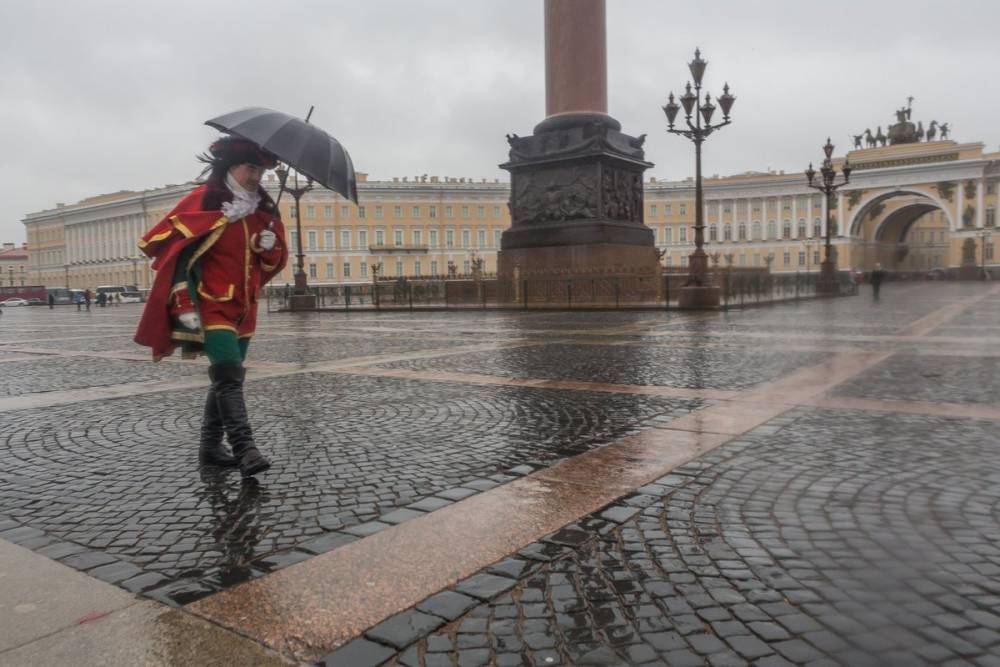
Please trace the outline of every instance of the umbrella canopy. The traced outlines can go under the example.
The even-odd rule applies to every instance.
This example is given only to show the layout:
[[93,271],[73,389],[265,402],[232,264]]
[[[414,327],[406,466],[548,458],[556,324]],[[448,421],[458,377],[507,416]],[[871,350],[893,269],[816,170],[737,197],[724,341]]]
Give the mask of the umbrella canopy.
[[347,151],[337,140],[318,127],[293,116],[262,107],[248,107],[209,120],[204,123],[226,133],[239,136],[252,141],[298,171],[310,177],[315,181],[357,203],[357,189],[353,164]]

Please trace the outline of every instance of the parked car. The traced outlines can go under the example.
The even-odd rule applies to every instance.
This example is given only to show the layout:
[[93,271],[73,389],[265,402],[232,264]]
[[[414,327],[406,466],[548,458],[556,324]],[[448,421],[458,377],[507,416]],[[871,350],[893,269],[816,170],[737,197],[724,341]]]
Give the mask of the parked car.
[[121,303],[138,303],[142,302],[142,297],[141,293],[137,292],[122,292],[120,297]]
[[28,301],[24,299],[20,298],[9,298],[0,302],[0,306],[10,307],[23,306],[28,305]]
[[943,268],[932,268],[925,274],[925,278],[929,280],[942,280],[947,278],[947,270]]
[[27,306],[43,306],[47,305],[47,301],[37,298],[32,298],[27,300]]

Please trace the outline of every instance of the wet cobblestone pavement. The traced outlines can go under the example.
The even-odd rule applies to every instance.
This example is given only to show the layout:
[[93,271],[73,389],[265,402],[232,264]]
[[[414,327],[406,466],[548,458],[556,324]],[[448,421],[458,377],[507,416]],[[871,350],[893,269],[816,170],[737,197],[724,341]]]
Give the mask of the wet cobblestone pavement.
[[[1000,641],[1000,496],[999,423],[799,408],[644,487],[618,503],[566,527],[477,576],[511,577],[511,583],[487,603],[480,603],[415,646],[399,660],[404,665],[705,665],[787,664],[920,665],[967,659],[972,664],[993,664]],[[948,451],[913,451],[928,432],[949,440]],[[422,607],[432,614],[438,602],[432,599]],[[376,627],[367,636],[376,640],[384,630]],[[880,465],[868,463],[876,448]]]
[[[197,467],[197,436],[206,385],[206,362],[139,362],[146,352],[128,342],[141,308],[10,309],[0,324],[0,538],[115,586],[198,615],[300,662],[358,666],[575,665],[891,665],[1000,666],[1000,352],[1000,294],[984,284],[887,284],[878,303],[870,295],[721,313],[635,312],[370,312],[263,315],[250,351],[247,396],[256,437],[276,465],[256,481],[241,482],[237,473]],[[470,541],[446,522],[497,520],[505,527]],[[384,587],[378,573],[401,561],[422,572],[412,583],[404,572]],[[436,539],[448,539],[447,549],[426,565],[437,577],[416,566]],[[549,502],[517,504],[548,484]],[[226,598],[225,613],[200,604]],[[281,581],[281,592],[260,593],[269,581]],[[542,530],[553,513],[565,518]],[[495,554],[480,542],[503,544]]]
[[740,389],[766,381],[806,365],[813,365],[827,357],[823,353],[735,350],[691,347],[576,345],[564,343],[453,355],[443,357],[388,363],[380,367],[493,375],[514,378],[537,378],[584,381],[614,384],[652,385],[692,388]]

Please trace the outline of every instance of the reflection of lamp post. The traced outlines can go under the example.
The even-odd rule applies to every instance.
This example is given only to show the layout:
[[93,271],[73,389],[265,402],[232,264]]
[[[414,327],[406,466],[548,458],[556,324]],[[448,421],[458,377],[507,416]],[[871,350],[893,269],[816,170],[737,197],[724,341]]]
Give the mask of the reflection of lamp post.
[[823,192],[826,196],[827,212],[825,245],[826,251],[824,260],[821,265],[822,276],[821,281],[824,287],[832,291],[835,284],[836,260],[833,256],[832,251],[831,233],[834,226],[833,217],[834,202],[833,197],[836,190],[848,184],[852,168],[846,158],[842,166],[843,179],[842,183],[836,183],[836,172],[833,166],[832,157],[834,147],[829,138],[823,148],[825,157],[820,170],[821,179],[820,183],[814,183],[816,172],[813,168],[811,162],[805,173],[810,188]]
[[[700,57],[700,50],[696,49],[694,60],[688,64],[694,83],[693,92],[689,81],[678,105],[671,91],[667,104],[663,107],[668,123],[668,132],[683,136],[694,142],[696,155],[695,198],[695,251],[689,257],[689,278],[681,293],[681,305],[689,307],[710,307],[719,305],[720,289],[709,285],[708,270],[708,258],[704,250],[704,212],[701,167],[701,145],[712,132],[730,123],[729,112],[736,98],[729,93],[728,83],[723,87],[723,95],[717,99],[723,114],[723,122],[712,125],[711,119],[716,107],[712,104],[710,94],[706,93],[703,103],[701,99],[702,78],[708,63]],[[674,123],[682,104],[685,112],[687,129],[674,129]]]
[[305,186],[299,187],[298,172],[294,173],[294,187],[287,187],[288,169],[285,165],[281,165],[275,171],[280,180],[280,189],[289,193],[295,201],[297,249],[297,262],[294,274],[295,290],[297,294],[306,294],[308,285],[304,265],[303,236],[302,231],[300,198],[314,188],[311,176],[307,177]]

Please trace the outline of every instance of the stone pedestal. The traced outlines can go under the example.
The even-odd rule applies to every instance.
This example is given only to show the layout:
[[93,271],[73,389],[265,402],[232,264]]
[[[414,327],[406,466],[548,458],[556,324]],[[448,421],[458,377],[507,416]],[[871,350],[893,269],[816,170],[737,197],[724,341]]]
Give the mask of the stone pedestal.
[[682,309],[688,309],[695,310],[704,309],[708,310],[718,308],[721,301],[721,288],[717,286],[703,285],[705,286],[692,285],[679,288],[678,307]]
[[642,172],[652,164],[643,160],[642,139],[622,134],[618,122],[606,115],[582,113],[553,116],[540,123],[530,137],[509,136],[510,160],[501,167],[511,172],[511,227],[503,233],[497,269],[501,278],[535,279],[586,278],[620,276],[656,278],[661,274],[652,231],[643,224]]
[[309,293],[303,294],[292,294],[289,298],[289,309],[293,311],[302,311],[315,310],[316,306],[316,295]]
[[836,274],[836,263],[832,260],[823,260],[821,263],[820,277],[816,287],[817,294],[833,294],[839,292],[839,287]]

